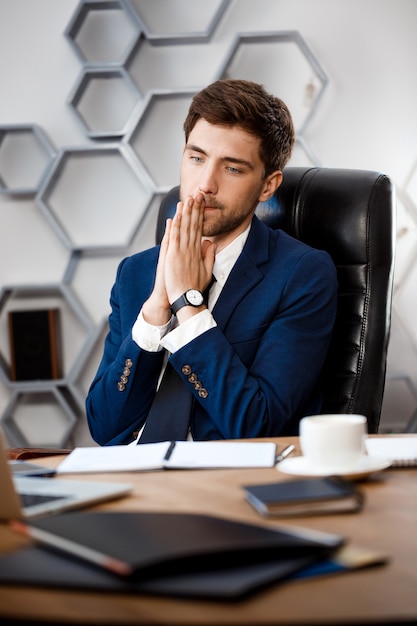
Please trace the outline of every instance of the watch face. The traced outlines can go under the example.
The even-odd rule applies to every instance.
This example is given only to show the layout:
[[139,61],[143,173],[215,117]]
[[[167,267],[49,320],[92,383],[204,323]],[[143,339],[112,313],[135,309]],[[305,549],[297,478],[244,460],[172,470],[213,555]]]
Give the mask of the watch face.
[[203,296],[201,292],[197,290],[193,289],[191,289],[186,292],[186,298],[191,305],[196,306],[200,306],[203,302]]

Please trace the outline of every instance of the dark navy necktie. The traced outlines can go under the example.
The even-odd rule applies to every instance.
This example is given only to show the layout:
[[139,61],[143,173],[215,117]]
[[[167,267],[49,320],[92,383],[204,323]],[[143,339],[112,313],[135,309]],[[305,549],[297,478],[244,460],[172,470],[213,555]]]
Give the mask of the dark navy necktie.
[[170,363],[168,362],[159,387],[148,415],[143,432],[138,442],[139,444],[163,441],[167,441],[186,440],[188,432],[193,398],[191,390],[187,388],[185,383],[180,377]]
[[[187,438],[190,422],[191,413],[194,399],[191,388],[187,387],[186,383],[178,374],[169,362],[168,362],[160,384],[149,412],[143,432],[138,443],[152,443],[162,441],[172,441],[183,440]],[[203,294],[206,305],[208,301],[208,293],[215,280],[214,276]]]

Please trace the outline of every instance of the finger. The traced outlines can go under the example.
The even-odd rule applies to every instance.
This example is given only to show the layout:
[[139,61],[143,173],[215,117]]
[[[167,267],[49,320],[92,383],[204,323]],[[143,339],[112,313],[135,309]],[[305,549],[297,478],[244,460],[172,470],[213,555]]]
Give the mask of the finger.
[[204,213],[204,196],[200,193],[194,198],[190,202],[188,207],[189,211],[189,219],[188,242],[189,245],[194,247],[195,251],[200,255]]
[[194,202],[194,198],[190,195],[185,201],[183,206],[180,225],[179,226],[179,244],[184,250],[190,246],[191,233],[192,225],[192,219]]
[[212,274],[213,267],[214,265],[217,248],[216,244],[208,240],[204,240],[201,245],[201,252],[205,269],[208,277],[208,282],[210,282]]
[[198,210],[198,218],[197,225],[199,241],[201,241],[203,227],[204,215],[205,202],[203,194],[199,193],[196,197],[195,202],[196,209]]
[[173,246],[178,246],[179,238],[179,231],[181,226],[182,216],[184,206],[184,202],[181,201],[177,203],[176,211],[172,220],[171,219],[169,238],[169,244]]

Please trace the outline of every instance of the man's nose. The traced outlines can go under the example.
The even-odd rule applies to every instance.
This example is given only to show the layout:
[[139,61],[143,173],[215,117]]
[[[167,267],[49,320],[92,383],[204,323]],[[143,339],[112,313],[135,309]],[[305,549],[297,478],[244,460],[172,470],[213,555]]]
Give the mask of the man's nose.
[[199,190],[204,194],[211,195],[215,195],[218,190],[218,185],[216,173],[215,168],[206,165],[201,173],[199,181]]

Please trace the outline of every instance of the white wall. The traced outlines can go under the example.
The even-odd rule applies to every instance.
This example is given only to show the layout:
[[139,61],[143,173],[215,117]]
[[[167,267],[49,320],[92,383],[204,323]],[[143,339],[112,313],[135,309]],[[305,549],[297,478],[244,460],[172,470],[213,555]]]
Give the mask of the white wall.
[[[214,78],[237,33],[245,32],[298,31],[330,80],[318,107],[304,132],[305,139],[322,166],[379,170],[391,176],[398,189],[398,244],[392,334],[389,356],[389,372],[381,427],[403,429],[417,409],[417,323],[415,319],[417,292],[414,288],[417,245],[416,227],[417,201],[417,116],[415,112],[417,85],[415,78],[417,3],[412,0],[238,0],[232,1],[208,44],[144,50],[139,73],[143,89],[161,88],[178,89],[203,86]],[[80,62],[63,33],[78,4],[77,0],[0,0],[0,125],[37,124],[42,127],[56,148],[85,146],[96,143],[87,138],[66,101],[81,71]],[[33,199],[12,198],[0,194],[0,286],[59,283],[68,267],[70,253],[46,222]],[[87,257],[77,266],[74,291],[97,326],[108,313],[108,296],[120,255],[116,253],[99,258]],[[153,244],[155,211],[147,215],[129,251]],[[85,394],[99,358],[97,351],[79,376],[80,395]],[[8,357],[8,342],[5,317],[6,306],[0,316],[0,352]],[[0,377],[0,411],[4,411],[13,394],[12,388]],[[90,441],[82,418],[73,443],[84,443]],[[281,72],[280,59],[275,59],[269,67],[271,81]],[[38,433],[51,426],[38,417],[35,425],[24,424]],[[150,0],[134,0],[136,7],[149,6]],[[77,349],[70,340],[66,358],[73,359],[71,351]],[[178,0],[178,11],[185,10],[187,0]],[[286,78],[291,83],[290,67]],[[176,0],[165,0],[174,5]]]

